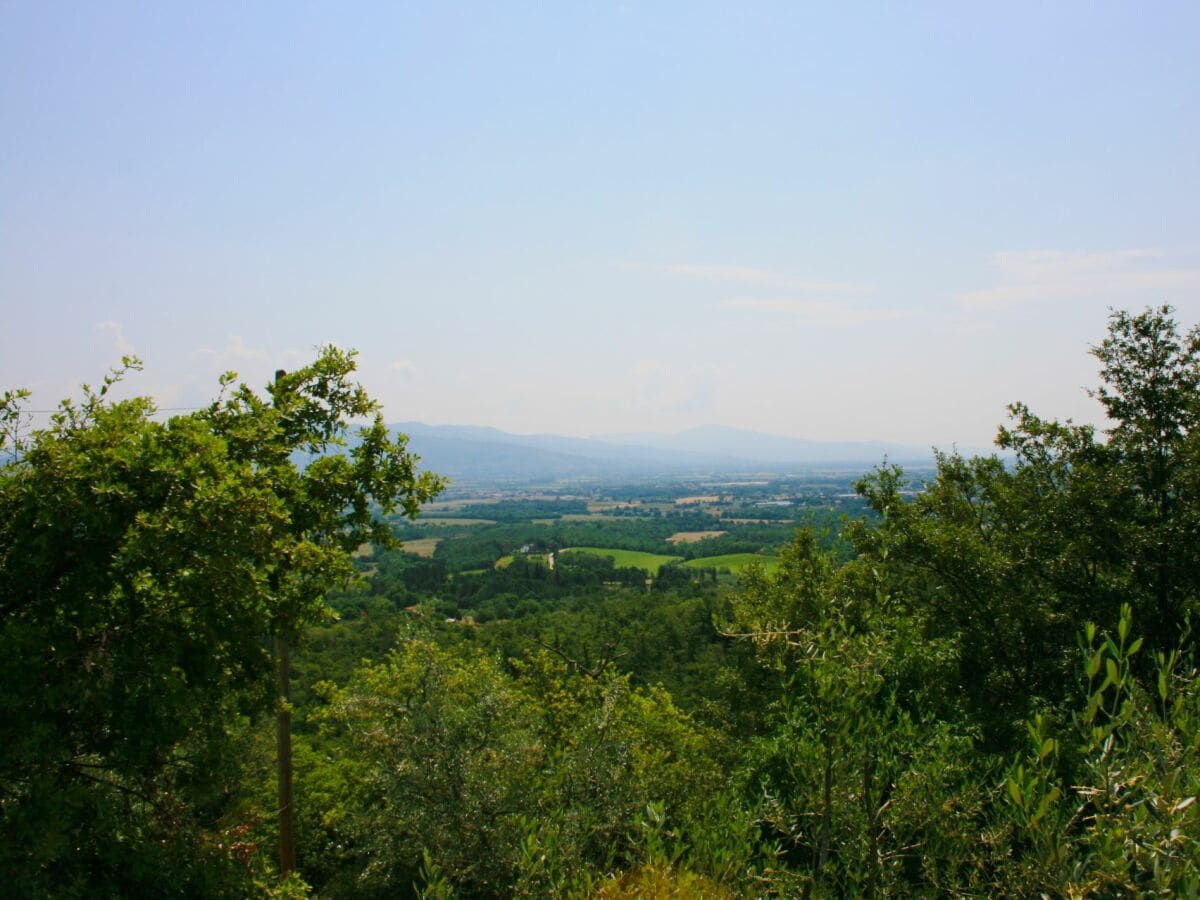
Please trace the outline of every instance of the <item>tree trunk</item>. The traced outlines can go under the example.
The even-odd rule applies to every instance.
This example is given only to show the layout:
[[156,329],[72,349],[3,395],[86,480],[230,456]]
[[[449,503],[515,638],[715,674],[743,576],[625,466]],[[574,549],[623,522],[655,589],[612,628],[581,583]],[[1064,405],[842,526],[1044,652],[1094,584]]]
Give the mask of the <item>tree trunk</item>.
[[295,867],[295,853],[292,761],[291,756],[289,667],[290,656],[287,638],[282,634],[276,634],[275,641],[278,692],[277,705],[277,768],[278,790],[279,868],[281,879],[286,879]]

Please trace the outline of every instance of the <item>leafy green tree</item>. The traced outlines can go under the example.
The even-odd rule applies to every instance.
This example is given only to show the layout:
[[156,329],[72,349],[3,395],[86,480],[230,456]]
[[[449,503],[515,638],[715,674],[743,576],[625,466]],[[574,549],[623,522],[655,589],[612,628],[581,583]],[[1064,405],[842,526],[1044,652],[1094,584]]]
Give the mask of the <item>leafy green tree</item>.
[[1133,636],[1131,607],[1123,607],[1115,634],[1100,635],[1090,623],[1079,637],[1082,702],[1060,726],[1040,714],[1029,722],[1029,752],[1011,767],[1005,785],[1006,807],[997,818],[1015,827],[1014,852],[1001,865],[1002,878],[1012,893],[1072,896],[1194,896],[1200,889],[1200,809],[1196,802],[1200,790],[1200,678],[1192,653],[1176,649],[1153,656],[1154,676],[1148,686],[1136,679],[1134,662],[1143,648],[1143,638]]
[[[82,402],[64,401],[48,427],[5,444],[11,455],[0,471],[0,854],[3,870],[34,895],[70,896],[99,890],[122,896],[169,891],[243,895],[247,889],[218,826],[237,767],[228,737],[239,719],[260,713],[271,704],[269,634],[288,634],[323,616],[325,590],[353,573],[347,551],[368,538],[387,543],[391,536],[374,514],[399,507],[410,513],[442,487],[438,477],[419,473],[402,437],[392,440],[366,393],[352,381],[354,354],[326,347],[312,364],[276,380],[264,398],[225,375],[221,398],[205,410],[160,421],[148,397],[112,402],[110,387],[138,362],[128,359],[94,391],[85,386]],[[347,453],[321,455],[340,444],[349,419],[376,414]],[[21,397],[8,393],[0,420],[17,422]],[[314,456],[307,466],[296,465],[297,453]]]
[[[852,532],[862,559],[875,562],[888,582],[888,591],[918,613],[924,639],[949,643],[956,670],[930,686],[945,689],[940,708],[945,716],[957,705],[983,726],[985,739],[991,749],[1010,749],[1037,698],[1060,698],[1066,686],[1065,646],[1069,646],[1073,620],[1064,608],[1062,584],[1055,592],[1055,576],[1062,570],[1047,561],[1062,558],[1063,531],[1044,529],[1044,519],[1029,507],[1025,471],[1010,472],[998,457],[972,458],[941,456],[936,479],[911,501],[902,496],[905,483],[898,469],[882,469],[860,484],[860,489],[882,516],[877,527],[860,523]],[[1064,580],[1073,574],[1064,562]],[[1080,603],[1089,595],[1079,592]]]
[[1092,350],[1101,363],[1101,384],[1095,392],[1113,422],[1102,437],[1092,426],[1041,419],[1020,402],[1010,407],[1012,422],[1000,430],[997,444],[1014,455],[1010,462],[995,456],[967,459],[955,454],[938,456],[936,477],[910,502],[903,498],[900,470],[883,468],[860,483],[859,490],[882,518],[878,528],[862,525],[852,533],[859,553],[870,555],[881,540],[891,549],[893,586],[926,610],[930,636],[948,638],[957,643],[961,670],[957,679],[991,746],[1011,750],[1024,721],[1041,703],[1063,701],[1071,687],[1070,651],[1079,622],[1116,619],[1122,603],[1131,602],[1153,650],[1170,650],[1200,588],[1200,436],[1195,427],[1200,410],[1200,331],[1181,336],[1168,306],[1135,314],[1112,313],[1107,338]]
[[1108,448],[1131,496],[1126,548],[1142,626],[1155,649],[1168,650],[1174,645],[1176,628],[1200,591],[1200,549],[1195,538],[1200,521],[1200,483],[1196,427],[1200,420],[1200,325],[1180,335],[1170,307],[1165,306],[1133,315],[1123,311],[1112,313],[1108,337],[1091,351],[1101,363],[1102,385],[1094,392],[1113,424],[1108,431]]
[[610,669],[590,675],[571,671],[566,663],[544,652],[524,658],[512,676],[491,657],[461,647],[445,650],[417,631],[379,663],[365,665],[345,687],[325,686],[330,703],[320,714],[332,756],[355,759],[361,775],[339,805],[339,844],[349,849],[348,871],[321,887],[328,892],[391,896],[404,892],[430,865],[457,889],[471,896],[557,896],[586,891],[589,880],[642,861],[643,835],[639,824],[653,802],[673,840],[673,856],[719,877],[730,877],[748,864],[748,817],[714,802],[723,787],[717,760],[721,741],[677,709],[662,689],[637,689]]
[[366,765],[345,803],[341,837],[359,862],[351,888],[383,896],[404,892],[419,876],[425,850],[459,887],[469,886],[472,892],[498,896],[513,879],[513,851],[520,834],[518,816],[536,778],[535,763],[541,752],[534,725],[536,706],[489,658],[452,655],[423,640],[408,640],[379,663],[363,668],[345,689],[324,686],[332,705],[320,714],[327,727],[326,735]]
[[818,547],[813,534],[802,531],[781,556],[780,570],[771,578],[759,572],[734,599],[732,634],[754,640],[763,664],[777,671],[784,689],[773,710],[771,731],[749,743],[740,773],[749,794],[759,798],[759,817],[773,834],[788,865],[779,872],[777,890],[809,896],[884,895],[975,890],[982,873],[975,832],[986,794],[979,786],[982,773],[969,735],[933,717],[924,699],[924,685],[946,676],[947,646],[925,642],[900,600],[887,594],[879,564],[838,566],[831,553]]

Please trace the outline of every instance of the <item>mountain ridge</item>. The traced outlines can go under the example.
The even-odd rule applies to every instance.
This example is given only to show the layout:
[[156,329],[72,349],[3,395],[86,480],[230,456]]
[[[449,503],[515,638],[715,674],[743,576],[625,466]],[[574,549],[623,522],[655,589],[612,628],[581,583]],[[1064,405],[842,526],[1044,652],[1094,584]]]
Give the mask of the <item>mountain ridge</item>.
[[422,466],[460,481],[564,479],[615,476],[710,474],[715,472],[782,471],[840,466],[870,468],[886,461],[922,465],[932,464],[933,449],[882,441],[826,441],[801,439],[717,425],[705,425],[672,433],[644,433],[580,438],[546,433],[518,434],[487,426],[461,425],[431,425],[414,421],[391,423],[389,429],[409,435],[409,447],[422,458]]

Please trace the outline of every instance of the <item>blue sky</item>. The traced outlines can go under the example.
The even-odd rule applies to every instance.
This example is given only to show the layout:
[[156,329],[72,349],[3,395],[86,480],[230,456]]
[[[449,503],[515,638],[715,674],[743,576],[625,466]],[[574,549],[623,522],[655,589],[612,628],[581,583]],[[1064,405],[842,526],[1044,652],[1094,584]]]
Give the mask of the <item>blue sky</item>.
[[1172,303],[1185,326],[1200,322],[1200,5],[1139,3],[868,4],[730,3],[13,3],[0,1],[0,386],[30,386],[44,408],[131,351],[147,364],[131,386],[169,406],[203,404],[226,368],[260,383],[330,342],[359,349],[363,381],[393,419],[587,435],[723,424],[803,437],[987,445],[1009,402],[1022,399],[1043,415],[1095,420],[1095,364],[1085,350],[1103,335],[1107,308]]

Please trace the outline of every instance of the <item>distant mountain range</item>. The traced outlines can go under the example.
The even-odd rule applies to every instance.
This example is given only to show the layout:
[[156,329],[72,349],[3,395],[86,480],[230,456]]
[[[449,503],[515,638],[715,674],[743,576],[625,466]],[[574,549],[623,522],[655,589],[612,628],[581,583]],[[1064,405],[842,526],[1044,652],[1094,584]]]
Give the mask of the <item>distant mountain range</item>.
[[433,426],[417,422],[401,422],[388,427],[410,436],[409,448],[422,457],[421,467],[444,474],[459,482],[523,481],[528,482],[581,478],[670,476],[762,472],[791,473],[816,468],[871,468],[887,458],[890,462],[924,466],[932,464],[932,448],[881,442],[840,442],[812,441],[714,425],[701,426],[673,434],[651,433],[577,438],[548,434],[516,434],[489,427],[449,425]]

